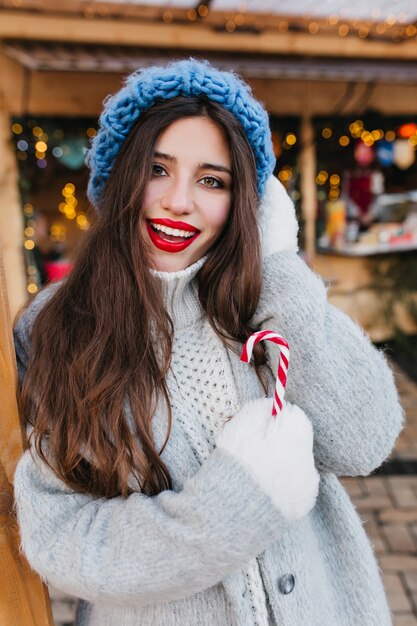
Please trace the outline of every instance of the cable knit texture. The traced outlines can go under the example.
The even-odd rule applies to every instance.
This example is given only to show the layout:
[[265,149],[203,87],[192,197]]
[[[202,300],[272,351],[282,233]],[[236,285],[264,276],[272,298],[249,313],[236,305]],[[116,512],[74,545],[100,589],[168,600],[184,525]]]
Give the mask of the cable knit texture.
[[262,196],[266,181],[272,172],[275,162],[267,112],[261,104],[253,98],[249,86],[233,73],[218,70],[207,62],[191,59],[169,63],[167,66],[154,66],[137,71],[128,76],[122,89],[105,101],[105,107],[99,121],[99,130],[93,141],[86,161],[91,171],[88,189],[89,199],[98,210],[100,202],[100,197],[122,144],[140,115],[157,101],[170,99],[179,96],[204,96],[221,105],[232,113],[241,124],[254,153],[258,178],[258,193]]

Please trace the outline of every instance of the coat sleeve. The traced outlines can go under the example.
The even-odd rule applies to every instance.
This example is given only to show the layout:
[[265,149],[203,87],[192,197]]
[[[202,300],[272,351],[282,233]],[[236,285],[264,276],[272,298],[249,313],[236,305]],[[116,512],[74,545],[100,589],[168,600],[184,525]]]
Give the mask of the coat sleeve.
[[[290,347],[290,360],[285,398],[301,407],[312,422],[314,431],[314,450],[317,468],[341,475],[367,475],[382,464],[391,451],[403,424],[403,415],[392,373],[383,354],[375,348],[359,326],[346,315],[328,302],[323,282],[294,251],[280,251],[265,259],[264,284],[257,314],[253,320],[255,327],[274,330],[286,337]],[[277,347],[267,341],[267,347],[271,366],[275,372],[279,354]]]
[[[216,448],[194,476],[188,478],[179,492],[166,490],[152,497],[136,492],[125,498],[104,499],[77,493],[71,490],[29,449],[18,463],[14,481],[16,508],[21,537],[21,546],[30,564],[47,582],[68,593],[93,602],[104,601],[129,603],[137,606],[177,600],[209,588],[242,567],[277,539],[293,521],[305,515],[315,503],[318,487],[318,475],[314,466],[311,425],[301,410],[288,407],[287,418],[279,421],[271,418],[272,400],[262,398],[245,405],[221,429]],[[27,351],[29,312],[15,326],[16,346],[20,361],[20,372],[24,373]],[[299,447],[299,456],[285,454],[292,447]],[[275,454],[280,445],[283,454]]]
[[181,492],[164,491],[153,498],[137,492],[124,499],[118,497],[108,500],[70,492],[39,459],[33,460],[28,450],[18,464],[15,476],[15,496],[22,548],[30,564],[47,582],[68,593],[90,601],[113,601],[144,605],[179,599],[211,587],[233,572],[238,570],[275,540],[288,524],[253,477],[241,464],[222,448],[217,448],[195,476],[186,481]]
[[22,383],[28,364],[29,360],[30,340],[30,336],[35,319],[42,308],[55,293],[61,284],[60,281],[49,285],[41,290],[33,299],[25,310],[15,322],[13,332],[16,357],[18,372],[20,383]]
[[[299,408],[288,405],[277,420],[271,417],[272,400],[261,398],[245,405],[221,430],[216,448],[195,475],[186,480],[180,492],[166,491],[152,497],[136,492],[125,498],[103,499],[73,492],[38,458],[27,451],[18,463],[14,483],[16,507],[23,550],[30,564],[47,582],[68,593],[90,601],[124,602],[138,606],[180,599],[207,589],[241,568],[273,542],[295,521],[305,515],[314,505],[318,493],[319,476],[314,466],[311,424]],[[297,456],[289,452],[298,449]]]

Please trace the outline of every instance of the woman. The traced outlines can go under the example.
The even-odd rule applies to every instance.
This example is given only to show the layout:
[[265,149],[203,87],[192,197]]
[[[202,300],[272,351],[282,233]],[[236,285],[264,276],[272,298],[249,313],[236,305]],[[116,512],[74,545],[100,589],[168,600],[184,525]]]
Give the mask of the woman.
[[[203,625],[380,626],[392,623],[375,560],[360,522],[336,475],[367,475],[387,457],[402,425],[402,414],[390,369],[353,321],[327,303],[324,286],[296,254],[296,222],[291,203],[272,173],[274,162],[267,114],[238,77],[191,59],[132,73],[122,90],[107,101],[88,160],[91,173],[88,194],[100,215],[71,274],[62,284],[42,291],[18,321],[15,335],[22,382],[22,406],[31,434],[32,449],[21,459],[14,479],[22,546],[31,564],[49,583],[80,598],[78,625]],[[278,353],[276,347],[257,344],[252,368],[239,361],[242,344],[255,330],[268,328],[281,333],[289,343],[291,358],[285,406],[276,419],[270,416]]]

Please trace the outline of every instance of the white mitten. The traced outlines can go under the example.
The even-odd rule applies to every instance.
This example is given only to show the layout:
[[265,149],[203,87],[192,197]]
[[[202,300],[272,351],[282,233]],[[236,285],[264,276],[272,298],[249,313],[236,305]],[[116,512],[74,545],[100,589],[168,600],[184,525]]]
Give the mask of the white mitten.
[[311,424],[303,411],[298,407],[285,402],[281,411],[274,419],[271,415],[272,407],[272,398],[262,398],[245,404],[234,417],[225,423],[217,438],[217,446],[226,450],[248,469],[260,486],[265,491],[282,514],[290,520],[298,519],[308,513],[314,505],[318,494],[319,476],[314,464],[313,449],[313,432]]
[[285,250],[298,251],[297,239],[298,225],[295,213],[294,204],[281,183],[275,176],[271,175],[267,181],[263,195],[260,202],[259,213],[259,220],[262,248],[264,258],[280,250]]

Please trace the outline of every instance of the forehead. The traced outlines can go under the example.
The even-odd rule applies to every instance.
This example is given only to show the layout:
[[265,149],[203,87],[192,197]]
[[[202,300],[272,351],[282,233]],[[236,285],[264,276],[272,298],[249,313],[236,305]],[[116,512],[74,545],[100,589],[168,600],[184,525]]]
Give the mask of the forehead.
[[181,118],[173,123],[160,134],[155,147],[156,151],[168,154],[178,159],[197,160],[200,162],[217,162],[221,161],[223,165],[230,165],[230,152],[227,140],[221,128],[211,119],[207,117],[195,117]]

